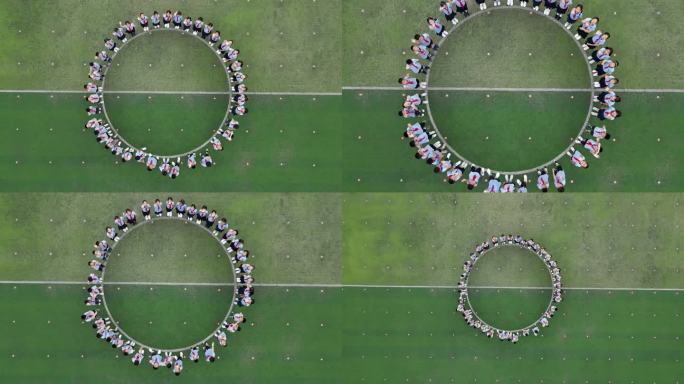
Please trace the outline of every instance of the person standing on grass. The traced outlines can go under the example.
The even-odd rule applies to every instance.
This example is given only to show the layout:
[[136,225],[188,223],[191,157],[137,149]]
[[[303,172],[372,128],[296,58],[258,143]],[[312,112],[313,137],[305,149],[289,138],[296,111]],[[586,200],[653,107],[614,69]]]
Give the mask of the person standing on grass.
[[615,85],[619,84],[619,79],[615,78],[614,76],[609,74],[605,74],[600,77],[598,81],[594,83],[594,87],[597,88],[603,88],[607,90],[612,89]]
[[604,33],[598,30],[594,35],[588,38],[583,46],[583,50],[594,49],[598,49],[605,44],[610,37],[610,33]]
[[168,197],[166,201],[166,206],[165,204],[166,211],[166,215],[167,217],[171,217],[173,215],[173,211],[175,207],[175,205],[174,201],[172,197]]
[[193,34],[195,35],[199,35],[197,34],[201,33],[202,29],[204,26],[203,18],[202,17],[198,17],[195,21],[193,25]]
[[162,357],[160,351],[157,351],[150,357],[149,362],[155,370],[159,368],[162,364]]
[[577,150],[573,147],[567,153],[568,156],[570,156],[572,164],[579,168],[585,168],[585,169],[589,167],[589,165],[586,161],[585,157]]
[[174,362],[173,365],[173,371],[176,376],[180,375],[183,369],[183,354],[184,353],[180,352],[178,357],[176,357]]
[[476,0],[476,2],[478,5],[480,10],[486,10],[487,8],[487,6],[485,0]]
[[442,37],[446,37],[448,34],[443,24],[436,19],[428,16],[427,21],[428,27],[434,34]]
[[214,344],[213,341],[211,345],[205,343],[204,349],[204,353],[205,361],[210,362],[214,362],[216,358],[216,355],[214,349]]
[[603,126],[591,126],[585,130],[588,132],[595,138],[601,140],[608,140],[612,137],[611,136],[607,131],[607,130],[604,124]]
[[599,109],[598,108],[594,108],[595,111],[592,112],[592,115],[597,117],[600,120],[608,120],[612,121],[621,116],[621,111],[617,110],[612,106],[607,107]]
[[144,13],[140,13],[137,18],[141,27],[143,30],[144,31],[148,31],[149,29],[149,19]]
[[537,172],[538,176],[537,181],[537,187],[540,191],[544,193],[548,192],[549,182],[549,178],[548,173],[546,168],[542,168],[544,169],[539,169]]
[[197,209],[195,204],[191,204],[187,209],[187,220],[191,221],[194,220],[195,217],[197,213]]
[[150,18],[152,22],[152,25],[154,29],[159,29],[161,24],[161,18],[159,13],[155,10]]
[[553,169],[554,185],[558,192],[564,192],[566,183],[566,179],[564,170],[562,168],[559,163],[555,162],[555,168]]
[[106,227],[106,235],[110,240],[117,241],[120,239],[116,231],[111,227]]
[[466,180],[468,190],[472,190],[475,186],[476,187],[482,175],[482,168],[473,166],[471,166],[470,172],[469,174],[467,182]]
[[592,64],[596,62],[598,62],[609,59],[613,52],[613,49],[610,47],[601,47],[601,48],[592,52],[593,53],[586,58],[588,58],[590,63]]
[[124,217],[125,217],[127,223],[131,225],[136,225],[137,223],[137,219],[135,211],[129,208],[127,208],[124,213]]
[[119,26],[120,27],[114,27],[112,35],[118,38],[122,43],[126,43],[128,41],[125,33],[125,29],[123,27]]
[[174,24],[174,29],[180,29],[181,26],[183,22],[183,18],[182,13],[180,10],[175,12],[172,18],[173,26]]
[[200,358],[199,353],[199,347],[195,346],[191,348],[189,354],[189,360],[194,362],[196,363],[198,362]]
[[449,2],[441,1],[440,4],[440,10],[444,16],[446,20],[452,23],[452,24],[456,24],[458,21],[456,18],[456,14],[451,3]]
[[596,69],[591,73],[595,76],[598,76],[606,74],[613,74],[619,63],[618,61],[613,61],[609,59],[604,59],[597,64]]
[[165,29],[170,27],[170,24],[173,20],[173,15],[171,11],[169,10],[167,10],[162,16],[162,21]]
[[504,177],[505,181],[500,190],[501,193],[511,193],[515,192],[515,185],[513,181],[513,175],[504,175]]
[[420,45],[413,45],[411,48],[412,52],[422,59],[425,60],[430,61],[432,60],[432,56],[430,52],[427,48],[427,47]]
[[558,0],[557,4],[556,5],[556,12],[555,19],[559,21],[562,19],[563,15],[565,15],[567,12],[572,3],[572,0]]
[[123,26],[128,34],[132,37],[135,36],[136,32],[135,25],[131,22],[127,20],[124,24]]
[[407,90],[411,90],[421,88],[426,88],[426,85],[421,83],[417,78],[412,77],[408,74],[403,78],[399,78],[398,80],[399,84],[401,84],[403,88]]
[[493,177],[492,177],[490,172],[489,176],[488,185],[484,192],[487,193],[496,193],[500,192],[501,187],[500,174],[498,173]]
[[208,209],[206,205],[203,205],[199,210],[197,214],[197,218],[196,223],[199,224],[200,224],[206,221],[207,219],[208,213]]
[[193,169],[195,169],[197,165],[196,156],[196,155],[194,152],[187,156],[187,164],[188,168]]
[[155,169],[158,162],[157,158],[154,156],[150,154],[147,159],[146,164],[148,171],[151,171]]
[[163,214],[163,205],[159,199],[155,199],[155,201],[153,204],[153,209],[156,217],[161,217]]
[[184,32],[188,32],[191,30],[193,23],[191,17],[188,16],[187,15],[182,23],[182,28]]
[[145,221],[150,220],[151,205],[146,201],[148,200],[143,200],[140,208],[141,208],[142,213]]
[[98,59],[106,63],[110,63],[112,62],[112,58],[108,55],[106,51],[96,51],[95,55],[95,59]]
[[180,199],[176,204],[175,207],[176,213],[178,218],[182,218],[186,212],[187,206],[184,199]]
[[433,41],[431,37],[428,33],[425,33],[421,34],[416,34],[412,40],[411,39],[412,44],[422,45],[430,49],[438,49],[438,47]]
[[578,4],[577,6],[572,9],[568,15],[568,16],[564,25],[565,28],[569,30],[573,24],[583,17],[583,6],[582,4]]
[[453,0],[453,4],[456,8],[457,13],[462,13],[466,17],[470,16],[469,12],[467,2],[466,0]]
[[603,149],[599,141],[592,139],[593,138],[587,139],[581,138],[576,141],[576,143],[583,145],[585,149],[587,149],[595,158],[599,158],[600,154],[603,150]]
[[207,215],[205,225],[206,228],[211,228],[214,224],[217,218],[217,212],[214,210],[213,210]]
[[587,38],[589,34],[593,33],[596,31],[598,23],[600,19],[597,16],[592,18],[587,18],[583,19],[581,25],[578,27],[577,32],[574,37],[577,41],[583,38]]
[[416,74],[425,73],[427,73],[427,70],[431,68],[422,64],[421,64],[420,60],[416,59],[407,59],[406,62],[406,69],[407,69]]
[[556,5],[557,0],[545,0],[544,6],[545,6],[544,12],[543,10],[544,15],[550,15],[551,10],[557,9],[557,3]]

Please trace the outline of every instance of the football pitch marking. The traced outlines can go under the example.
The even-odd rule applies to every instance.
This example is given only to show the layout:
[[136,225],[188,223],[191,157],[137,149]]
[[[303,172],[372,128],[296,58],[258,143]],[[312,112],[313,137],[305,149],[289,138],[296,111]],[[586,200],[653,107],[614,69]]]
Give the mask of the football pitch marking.
[[[501,92],[591,92],[590,88],[527,88],[466,87],[431,87],[432,90],[443,91],[465,91],[478,92],[482,91]],[[153,95],[157,94],[200,95],[228,95],[228,92],[210,91],[106,91],[103,93],[118,94],[146,94]],[[246,91],[246,95],[301,96],[342,96],[344,92],[319,92],[315,91],[305,92],[272,92]],[[24,93],[87,94],[87,92],[80,90],[58,90],[36,89],[0,89],[0,93]],[[386,86],[342,86],[342,91],[405,91],[402,87]],[[684,93],[684,89],[628,89],[618,88],[615,90],[626,93]]]
[[[157,94],[164,95],[230,95],[230,92],[216,91],[138,91],[108,91],[104,90],[103,93],[108,94],[138,94],[153,95]],[[263,95],[286,96],[341,96],[343,92],[318,92],[314,91],[310,92],[270,92],[248,91],[243,93],[249,95]],[[35,89],[14,89],[0,89],[0,93],[39,93],[72,94],[88,94],[88,92],[81,90],[57,90]]]
[[[479,87],[430,87],[431,90],[444,91],[475,91],[510,92],[592,92],[591,88],[533,88]],[[345,86],[341,89],[348,91],[398,91],[407,92],[402,87],[388,86]],[[629,89],[615,88],[616,91],[627,93],[684,93],[684,89],[636,89],[638,88]]]
[[[403,289],[458,289],[457,285],[395,285],[373,284],[337,284],[313,283],[309,284],[305,283],[256,283],[252,285],[256,287],[311,288],[370,288]],[[684,288],[664,288],[632,287],[574,287],[564,286],[562,290],[611,291],[668,291],[677,292],[684,291]],[[109,281],[105,284],[114,285],[136,285],[147,286],[151,285],[168,286],[232,286],[232,283],[222,283],[192,282],[186,283],[164,282],[121,282]],[[85,286],[90,284],[84,281],[71,281],[23,280],[0,280],[0,284],[5,285],[81,285]],[[508,289],[531,290],[547,290],[551,287],[509,286],[469,286],[469,289]]]

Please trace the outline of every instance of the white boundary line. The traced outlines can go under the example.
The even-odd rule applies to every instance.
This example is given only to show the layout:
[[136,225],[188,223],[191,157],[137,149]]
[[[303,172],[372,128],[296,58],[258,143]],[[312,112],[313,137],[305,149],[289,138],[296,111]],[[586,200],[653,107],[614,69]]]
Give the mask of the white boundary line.
[[[590,92],[592,89],[574,88],[508,88],[486,87],[430,87],[431,90],[443,91],[504,92]],[[103,93],[116,94],[142,94],[151,95],[160,94],[197,95],[228,95],[228,92],[196,91],[106,91]],[[296,92],[271,92],[247,91],[246,95],[301,96],[341,96],[344,92],[318,92],[314,91]],[[36,94],[41,93],[52,94],[87,94],[87,92],[79,90],[56,90],[34,89],[0,89],[0,93],[21,93]],[[386,86],[346,86],[341,88],[344,91],[407,91],[400,87]],[[616,88],[615,91],[622,93],[684,93],[684,89],[626,89]]]
[[[158,94],[163,95],[172,95],[176,94],[181,95],[230,95],[230,92],[218,91],[133,91],[110,91],[104,90],[103,94],[137,94],[154,95]],[[286,96],[341,96],[342,92],[263,92],[256,91],[252,92],[248,91],[243,93],[247,95],[263,95]],[[36,94],[40,93],[55,94],[89,94],[88,92],[79,90],[56,90],[34,89],[0,89],[0,93],[29,93]]]
[[[258,283],[253,285],[259,287],[281,287],[304,288],[375,288],[398,289],[458,289],[457,285],[394,285],[372,284],[335,284],[313,283],[309,284],[305,283]],[[562,290],[575,290],[579,291],[583,290],[614,291],[671,291],[675,292],[684,291],[684,288],[658,288],[636,287],[572,287],[564,286]],[[169,286],[232,286],[232,283],[208,283],[204,282],[194,283],[150,282],[124,282],[106,281],[105,284],[116,285]],[[0,284],[5,285],[80,285],[85,286],[90,284],[83,281],[54,281],[32,280],[0,280]],[[510,289],[533,290],[546,290],[550,287],[514,286],[469,286],[469,289]]]
[[[504,87],[500,88],[494,87],[430,87],[430,90],[445,91],[480,91],[503,92],[591,92],[591,89],[586,88],[508,88]],[[398,91],[409,92],[401,87],[391,86],[346,86],[341,88],[345,91]],[[684,93],[684,89],[631,89],[613,88],[618,93]]]

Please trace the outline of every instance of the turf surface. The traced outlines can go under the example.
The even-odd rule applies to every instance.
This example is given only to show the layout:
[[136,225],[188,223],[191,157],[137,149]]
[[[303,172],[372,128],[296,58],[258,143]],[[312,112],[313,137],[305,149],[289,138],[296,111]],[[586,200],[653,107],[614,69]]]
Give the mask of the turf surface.
[[[557,93],[539,92],[473,92],[431,91],[429,104],[439,131],[452,148],[468,160],[483,167],[503,171],[516,171],[536,168],[550,161],[566,151],[583,126],[588,112],[590,92],[562,92]],[[430,170],[426,166],[423,172]]]
[[[237,381],[248,383],[447,382],[635,382],[681,382],[681,217],[681,165],[680,93],[624,93],[623,117],[609,128],[615,139],[588,171],[568,170],[569,194],[498,196],[452,194],[465,189],[449,186],[417,160],[400,135],[406,122],[396,116],[402,92],[353,91],[337,96],[250,95],[250,111],[233,143],[215,157],[217,168],[192,172],[185,170],[177,181],[152,176],[137,165],[119,165],[84,132],[83,95],[0,93],[0,229],[0,275],[3,280],[83,281],[90,248],[114,214],[145,198],[173,196],[219,208],[243,236],[255,259],[257,283],[333,284],[336,288],[257,287],[257,304],[250,308],[244,331],[232,338],[216,364],[189,364],[181,377],[130,364],[96,339],[77,317],[83,310],[84,285],[0,284],[0,382],[25,383],[98,381],[117,383]],[[339,92],[342,85],[397,86],[395,79],[403,73],[410,36],[425,30],[424,17],[437,14],[437,1],[350,1],[204,0],[181,3],[184,14],[203,15],[234,40],[246,64],[250,91]],[[558,314],[541,338],[527,338],[515,346],[482,338],[455,314],[456,294],[451,288],[339,288],[338,284],[455,285],[463,261],[475,243],[497,232],[521,233],[545,244],[561,265],[568,286],[606,288],[568,291]],[[88,61],[119,18],[131,18],[139,11],[180,7],[174,1],[84,3],[76,0],[53,2],[7,0],[0,7],[0,87],[4,89],[81,90]],[[599,15],[620,61],[621,85],[628,88],[681,88],[682,4],[674,0],[585,0],[587,14]],[[496,51],[480,64],[494,69],[467,79],[488,87],[538,84],[552,87],[553,76],[537,76],[533,68],[554,68],[561,54],[543,55],[541,46],[530,56],[511,56],[510,77],[498,68]],[[535,292],[494,289],[480,306],[504,313],[513,321],[527,311]],[[141,327],[158,324],[143,293],[120,297]],[[166,294],[157,308],[179,325],[185,301],[171,305]],[[178,68],[171,67],[138,75],[139,80],[171,79]],[[485,52],[490,40],[457,40],[449,41],[470,44],[472,52]],[[673,288],[677,291],[614,291],[612,287]],[[505,268],[486,275],[501,284],[508,275]],[[180,279],[184,271],[173,262],[166,277]],[[510,54],[531,45],[523,39],[510,46]],[[154,264],[141,265],[140,276],[152,276]],[[517,124],[511,132],[520,135],[528,128]]]
[[[203,340],[213,333],[224,319],[232,302],[233,287],[183,286],[143,286],[121,285],[105,283],[105,298],[109,309],[118,326],[129,336],[137,341],[153,348],[163,348],[167,349],[186,348]],[[247,317],[250,311],[246,311]]]
[[590,82],[587,66],[581,51],[572,37],[565,32],[562,27],[547,17],[521,9],[501,7],[492,9],[486,14],[473,14],[473,18],[467,18],[442,42],[431,66],[429,87],[500,87],[523,88],[589,88]]
[[[105,97],[106,107],[111,123],[122,137],[128,142],[138,148],[145,147],[149,152],[159,155],[171,155],[184,153],[192,150],[206,143],[216,132],[220,128],[228,106],[229,97],[225,95],[174,95],[158,94],[152,95],[130,94],[112,94]],[[224,150],[233,150],[232,144],[222,139],[225,145]],[[236,142],[241,132],[235,138]]]
[[124,45],[116,55],[107,73],[105,91],[150,91],[223,92],[227,91],[228,84],[222,61],[217,56],[212,49],[194,35],[171,30],[162,29],[146,34],[140,35]]

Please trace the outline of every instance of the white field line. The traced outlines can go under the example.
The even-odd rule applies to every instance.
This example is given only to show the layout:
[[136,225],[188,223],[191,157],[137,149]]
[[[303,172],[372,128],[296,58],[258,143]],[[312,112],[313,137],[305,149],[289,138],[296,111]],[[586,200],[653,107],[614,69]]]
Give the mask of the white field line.
[[[445,91],[480,91],[503,92],[591,92],[591,88],[524,88],[470,87],[429,87],[428,90]],[[398,86],[346,86],[341,89],[348,91],[400,91],[411,92],[411,90],[406,90]],[[622,89],[618,88],[614,90],[618,93],[684,93],[684,89]]]
[[[330,284],[314,283],[310,284],[302,283],[260,283],[253,286],[268,287],[318,288],[375,288],[398,289],[457,289],[458,287],[454,285],[394,285],[372,284]],[[203,282],[189,283],[161,282],[125,282],[107,281],[106,284],[117,285],[165,286],[229,286],[234,285],[231,283],[207,283]],[[580,290],[617,291],[684,291],[684,288],[613,287],[563,287],[564,290]],[[9,285],[87,285],[87,283],[82,281],[55,281],[33,280],[0,280],[0,284]],[[534,290],[549,289],[549,287],[499,286],[469,286],[470,289],[507,289]]]
[[[137,91],[106,91],[105,89],[104,94],[126,94],[165,95],[229,95],[229,92],[221,91]],[[247,91],[245,95],[263,95],[286,96],[341,96],[342,92],[259,92],[257,91],[253,92]],[[55,94],[87,94],[88,92],[81,90],[50,90],[28,89],[0,89],[0,93],[32,93],[36,94],[40,93]]]
[[[430,87],[429,90],[446,91],[475,91],[508,92],[591,92],[590,88],[507,88],[485,87]],[[199,91],[105,91],[105,93],[112,94],[144,94],[148,95],[161,94],[200,95],[228,95],[228,92],[219,91],[213,92],[209,91],[205,92]],[[257,92],[259,91],[251,92],[249,91],[244,94],[251,95],[298,96],[341,96],[343,92]],[[61,90],[27,89],[0,89],[0,93],[31,93],[64,94],[86,94],[87,92],[80,90]],[[341,88],[344,91],[406,91],[402,87],[388,86],[346,86]],[[622,89],[618,88],[614,91],[624,93],[684,93],[684,89]]]

